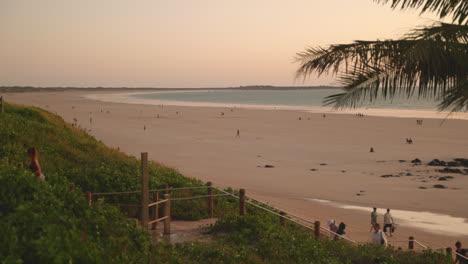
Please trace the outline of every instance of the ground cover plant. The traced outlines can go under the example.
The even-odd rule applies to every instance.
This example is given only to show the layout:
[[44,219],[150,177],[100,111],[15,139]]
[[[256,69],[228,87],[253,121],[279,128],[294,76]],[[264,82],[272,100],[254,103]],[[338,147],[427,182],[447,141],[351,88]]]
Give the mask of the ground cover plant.
[[[215,214],[219,221],[208,229],[207,235],[211,237],[211,242],[171,244],[167,242],[152,243],[149,233],[129,218],[138,213],[111,206],[107,202],[139,203],[138,195],[107,197],[103,200],[95,200],[90,207],[84,197],[84,192],[138,191],[140,167],[138,160],[106,146],[82,130],[64,122],[60,117],[40,109],[6,104],[5,113],[0,114],[0,157],[8,157],[8,162],[0,162],[0,263],[354,263],[358,264],[373,263],[428,263],[452,263],[450,258],[439,252],[426,251],[418,254],[370,245],[354,246],[344,241],[333,241],[313,238],[310,230],[289,223],[284,227],[280,226],[278,217],[254,207],[248,206],[247,216],[238,216],[238,201],[231,197],[216,197],[215,202]],[[158,164],[149,164],[151,188],[161,188],[164,183],[171,187],[198,186],[205,184],[198,180],[185,177],[176,171]],[[208,217],[206,199],[173,201],[172,212],[174,219],[194,220]],[[40,181],[26,168],[18,167],[18,163],[28,164],[26,149],[33,145],[39,150],[41,164],[47,181]],[[207,194],[205,188],[191,191],[170,192],[172,197],[178,197]],[[76,185],[76,191],[69,190],[72,183]],[[236,192],[228,188],[227,192]]]

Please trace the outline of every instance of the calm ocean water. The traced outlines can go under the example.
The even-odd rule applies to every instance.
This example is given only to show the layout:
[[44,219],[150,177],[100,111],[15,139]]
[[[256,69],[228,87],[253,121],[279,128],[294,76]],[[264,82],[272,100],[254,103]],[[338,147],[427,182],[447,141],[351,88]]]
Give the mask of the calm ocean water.
[[[284,106],[305,107],[323,107],[323,99],[327,96],[342,92],[342,89],[328,89],[286,90],[234,90],[216,91],[212,90],[208,91],[167,92],[159,93],[147,93],[130,95],[133,97],[141,99],[168,101],[207,103],[214,103],[242,105]],[[399,98],[392,101],[385,101],[381,100],[371,105],[366,106],[365,108],[398,109],[405,109],[434,110],[437,103],[414,99]]]
[[463,119],[468,120],[468,113],[461,113],[453,114],[449,116],[447,112],[441,112],[437,111],[437,101],[420,100],[416,98],[397,98],[393,100],[378,100],[371,104],[367,104],[359,108],[353,109],[337,110],[333,109],[329,106],[324,106],[323,101],[325,97],[342,92],[342,89],[334,89],[326,88],[324,89],[280,90],[222,90],[172,91],[108,94],[93,94],[86,96],[89,98],[103,101],[136,104],[161,105],[196,106],[219,107],[239,107],[261,109],[293,110],[317,113],[336,113],[349,114],[362,113],[368,115],[379,116],[417,118],[438,118]]

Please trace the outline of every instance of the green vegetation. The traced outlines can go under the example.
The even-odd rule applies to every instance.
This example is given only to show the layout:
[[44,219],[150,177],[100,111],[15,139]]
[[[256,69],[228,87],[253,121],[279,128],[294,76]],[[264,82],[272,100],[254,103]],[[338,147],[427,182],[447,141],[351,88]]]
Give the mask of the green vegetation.
[[[364,245],[356,247],[342,241],[317,240],[312,237],[310,231],[290,223],[285,227],[280,226],[277,217],[254,207],[248,209],[248,216],[238,216],[238,202],[230,197],[215,198],[215,213],[220,220],[207,231],[213,242],[171,244],[164,242],[153,244],[148,232],[127,217],[138,213],[130,210],[122,211],[106,202],[138,203],[139,195],[106,196],[105,200],[97,200],[89,207],[83,196],[86,191],[101,192],[139,190],[139,161],[109,148],[81,130],[66,123],[59,117],[39,109],[19,107],[7,104],[4,113],[0,115],[0,157],[9,157],[9,164],[0,164],[0,263],[364,263],[451,263],[450,258],[440,253],[428,251],[420,254],[397,251],[379,246]],[[160,188],[164,183],[175,187],[203,185],[201,181],[184,177],[175,170],[156,164],[149,164],[151,188]],[[185,201],[173,201],[172,214],[175,219],[198,219],[207,217],[207,204],[205,199]],[[37,146],[46,181],[40,181],[27,169],[17,168],[16,163],[28,164],[26,149],[30,146]],[[174,192],[173,197],[205,194],[206,190]],[[77,186],[77,190],[73,192],[68,189],[71,182]]]
[[365,102],[372,103],[376,98],[390,99],[400,96],[410,97],[414,95],[424,99],[431,99],[440,101],[439,110],[468,111],[468,6],[466,0],[373,0],[382,3],[392,2],[392,8],[411,9],[421,8],[421,13],[428,12],[435,12],[440,18],[451,17],[453,23],[446,23],[438,22],[433,25],[415,29],[404,37],[396,40],[356,41],[350,44],[340,44],[327,47],[310,48],[303,52],[298,54],[297,61],[301,64],[296,75],[306,77],[313,73],[320,75],[329,73],[339,76],[344,86],[344,92],[325,98],[325,104],[332,104],[337,108],[356,107]]

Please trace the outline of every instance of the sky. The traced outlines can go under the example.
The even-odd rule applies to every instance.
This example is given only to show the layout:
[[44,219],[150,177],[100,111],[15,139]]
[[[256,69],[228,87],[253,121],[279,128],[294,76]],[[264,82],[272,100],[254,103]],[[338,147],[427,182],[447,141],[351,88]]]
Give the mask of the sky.
[[387,5],[378,4],[370,0],[140,0],[0,0],[0,86],[83,87],[155,87],[168,88],[197,87],[232,87],[250,85],[292,86],[297,85],[337,85],[336,80],[331,76],[317,78],[313,76],[305,81],[294,79],[298,65],[294,60],[295,55],[308,47],[324,46],[360,40],[370,40],[400,37],[416,26],[435,22],[434,17],[411,10],[405,11],[393,10]]

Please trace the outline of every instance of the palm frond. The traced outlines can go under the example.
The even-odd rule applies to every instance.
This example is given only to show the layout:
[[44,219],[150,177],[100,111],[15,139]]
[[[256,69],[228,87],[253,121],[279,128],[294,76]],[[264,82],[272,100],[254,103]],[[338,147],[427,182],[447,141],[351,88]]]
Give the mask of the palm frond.
[[[327,48],[311,48],[297,55],[296,60],[301,63],[296,76],[305,78],[312,73],[338,75],[345,87],[345,93],[334,95],[325,99],[324,104],[333,104],[335,108],[354,107],[365,101],[372,101],[378,97],[391,99],[397,95],[404,95],[408,97],[416,93],[419,97],[437,99],[442,97],[466,81],[468,74],[468,25],[458,25],[439,23],[431,27],[416,29],[400,40],[368,41],[356,41],[350,44],[332,45]],[[439,107],[451,107],[450,101],[459,93],[454,93],[452,97],[447,97],[446,102]]]
[[440,110],[444,110],[448,109],[452,112],[457,112],[468,111],[468,79],[465,83],[452,89],[445,94],[442,101],[438,106]]
[[373,0],[376,2],[385,4],[391,1],[391,7],[395,9],[399,7],[402,9],[416,9],[421,8],[421,14],[427,12],[434,12],[441,18],[452,16],[452,22],[460,24],[468,24],[468,1],[464,0]]

